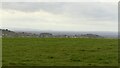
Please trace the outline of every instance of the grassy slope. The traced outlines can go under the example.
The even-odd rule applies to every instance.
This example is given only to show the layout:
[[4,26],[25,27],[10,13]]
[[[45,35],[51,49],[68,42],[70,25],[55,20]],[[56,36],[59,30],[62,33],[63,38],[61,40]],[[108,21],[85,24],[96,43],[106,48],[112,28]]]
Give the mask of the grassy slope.
[[118,59],[117,54],[117,47],[118,43],[117,39],[91,39],[73,38],[3,38],[3,65],[7,66],[11,65],[18,66],[38,66],[116,66],[117,64]]

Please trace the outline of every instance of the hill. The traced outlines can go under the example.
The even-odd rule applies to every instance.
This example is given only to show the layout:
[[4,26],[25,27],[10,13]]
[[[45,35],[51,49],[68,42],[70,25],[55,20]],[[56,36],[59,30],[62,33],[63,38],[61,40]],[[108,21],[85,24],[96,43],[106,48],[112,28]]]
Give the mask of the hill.
[[66,34],[60,34],[62,35],[58,34],[56,35],[49,33],[43,33],[37,34],[33,33],[21,32],[17,32],[6,29],[0,29],[2,32],[2,37],[32,37],[43,38],[47,38],[45,37],[50,38],[104,38],[102,36],[94,34],[76,34],[72,35]]

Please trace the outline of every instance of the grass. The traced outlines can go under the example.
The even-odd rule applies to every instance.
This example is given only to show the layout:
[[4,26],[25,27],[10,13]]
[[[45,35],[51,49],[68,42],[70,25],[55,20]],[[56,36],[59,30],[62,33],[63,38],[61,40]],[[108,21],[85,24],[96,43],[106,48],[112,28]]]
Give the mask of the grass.
[[3,47],[2,45],[3,53],[3,62],[2,60],[3,66],[117,66],[118,64],[118,40],[116,39],[96,39],[78,38],[3,38],[2,41]]

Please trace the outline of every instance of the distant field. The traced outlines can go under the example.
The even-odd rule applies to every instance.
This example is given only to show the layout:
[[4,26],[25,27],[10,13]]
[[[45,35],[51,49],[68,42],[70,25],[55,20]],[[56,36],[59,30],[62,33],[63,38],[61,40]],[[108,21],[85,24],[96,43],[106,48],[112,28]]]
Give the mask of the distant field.
[[78,38],[3,38],[2,42],[3,46],[3,66],[117,66],[118,64],[118,40],[116,39],[96,39]]

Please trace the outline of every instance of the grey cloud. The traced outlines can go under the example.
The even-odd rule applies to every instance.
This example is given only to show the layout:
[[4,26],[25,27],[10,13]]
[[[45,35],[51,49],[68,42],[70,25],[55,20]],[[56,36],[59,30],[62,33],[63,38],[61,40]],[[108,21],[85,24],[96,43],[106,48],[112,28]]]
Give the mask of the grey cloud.
[[61,8],[65,7],[62,5],[65,3],[52,3],[46,2],[48,3],[40,2],[14,2],[16,3],[9,2],[3,2],[2,4],[2,8],[5,9],[9,9],[21,11],[26,12],[34,12],[38,11],[43,10],[54,13],[60,13],[58,12],[64,10]]
[[81,17],[93,18],[93,20],[104,20],[117,21],[117,17],[118,13],[117,12],[117,7],[118,9],[117,5],[110,3],[76,3],[78,4],[74,3],[76,4],[71,4],[67,6],[67,10],[66,8],[65,11],[71,13],[72,17],[78,18]]
[[[111,22],[111,20],[113,24],[115,23],[116,25],[117,21],[118,14],[117,12],[117,8],[118,8],[116,4],[110,3],[103,3],[87,2],[89,3],[85,2],[71,2],[73,3],[67,2],[50,2],[52,3],[48,2],[13,2],[15,3],[9,2],[3,2],[2,5],[3,10],[7,9],[20,11],[28,13],[27,12],[33,13],[31,12],[37,12],[41,10],[43,10],[47,12],[51,13],[55,15],[57,14],[62,15],[69,16],[67,17],[71,18],[66,21],[61,22],[64,23],[68,23],[66,24],[72,23],[78,25],[76,24],[81,25],[78,23],[83,22],[84,24],[83,19],[83,18],[86,19],[86,22],[91,24],[92,22],[92,21],[96,24],[98,22],[99,22],[98,25],[100,22]],[[18,20],[26,22],[33,21],[34,24],[35,21],[40,23],[45,22],[51,22],[49,21],[38,19],[39,20],[32,18],[24,18],[22,19],[17,19],[16,21]],[[105,25],[103,23],[101,24]],[[54,20],[53,23],[55,22]],[[96,26],[95,24],[94,26]]]
[[78,2],[80,3],[75,2],[71,3],[65,2],[53,2],[55,3],[49,2],[4,2],[2,3],[3,9],[10,9],[24,11],[30,11],[28,12],[32,11],[30,12],[34,11],[45,10],[49,12],[50,11],[55,12],[59,12],[60,14],[62,10],[63,11],[67,13],[72,12],[77,14],[74,15],[79,15],[81,12],[86,14],[95,15],[98,17],[100,17],[104,15],[104,14],[106,15],[110,12],[106,12],[107,9],[107,11],[109,10],[113,12],[116,12],[112,10],[116,10],[117,6],[112,4],[113,5],[109,4],[107,6],[107,3],[103,3],[91,2],[86,3],[84,2]]
[[66,14],[71,15],[71,17],[81,18],[82,17],[93,18],[93,20],[106,20],[117,21],[117,5],[110,3],[105,3],[89,2],[88,3],[82,2],[84,3],[80,2],[79,3],[75,2],[71,3],[65,2],[57,2],[51,3],[53,2],[49,3],[51,2],[14,2],[16,3],[8,2],[3,2],[2,5],[3,9],[9,9],[21,11],[28,12],[33,12],[42,10],[55,14]]

